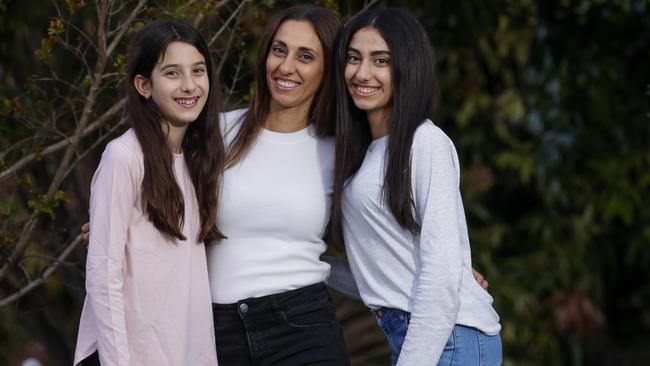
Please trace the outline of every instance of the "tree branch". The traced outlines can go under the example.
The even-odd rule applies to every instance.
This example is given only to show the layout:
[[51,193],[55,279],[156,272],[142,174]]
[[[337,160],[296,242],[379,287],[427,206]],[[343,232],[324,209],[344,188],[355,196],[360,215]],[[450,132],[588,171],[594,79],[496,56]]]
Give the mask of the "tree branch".
[[[45,202],[51,201],[65,178],[65,173],[71,162],[93,110],[98,96],[102,79],[102,75],[106,66],[108,55],[106,48],[105,29],[106,19],[108,8],[106,1],[97,2],[98,22],[97,32],[98,42],[98,51],[97,58],[91,84],[87,94],[86,100],[79,123],[75,130],[65,151],[63,159],[57,169],[46,193],[44,199]],[[10,271],[14,264],[18,262],[29,245],[33,231],[40,219],[35,210],[31,217],[27,220],[20,237],[8,260],[0,269],[0,281],[4,279]],[[141,4],[145,1],[141,0]]]
[[221,33],[227,29],[229,24],[240,12],[243,8],[246,3],[250,1],[251,0],[242,0],[235,10],[226,21],[213,37],[212,37],[208,43],[209,48],[216,40],[221,34]]
[[131,24],[140,11],[141,11],[146,3],[146,0],[140,0],[136,6],[129,15],[123,24],[122,24],[120,29],[116,36],[113,39],[110,45],[105,49],[107,57],[112,54],[112,53],[119,43],[124,35],[128,30]]
[[45,269],[40,277],[30,281],[27,285],[21,288],[14,293],[1,300],[0,301],[0,307],[5,306],[19,299],[43,283],[46,279],[50,277],[54,272],[74,250],[78,244],[82,242],[82,234],[79,234],[73,241],[69,243],[60,255],[56,259],[51,261]]
[[[58,151],[70,145],[72,137],[69,137],[61,140],[53,144],[48,146],[38,153],[31,153],[22,158],[11,166],[7,168],[0,173],[0,182],[35,160]],[[107,122],[112,117],[119,112],[120,112],[126,103],[126,98],[122,98],[119,102],[114,105],[97,119],[86,127],[81,134],[82,138],[96,130]]]

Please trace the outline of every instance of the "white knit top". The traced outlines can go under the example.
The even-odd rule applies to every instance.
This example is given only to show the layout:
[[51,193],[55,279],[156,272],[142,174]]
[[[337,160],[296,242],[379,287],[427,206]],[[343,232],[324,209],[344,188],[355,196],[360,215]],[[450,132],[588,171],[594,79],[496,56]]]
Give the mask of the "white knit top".
[[[329,220],[334,162],[334,142],[332,138],[317,137],[313,124],[304,129],[291,133],[280,133],[262,129],[253,146],[242,161],[225,171],[217,218],[219,227],[228,239],[207,246],[208,266],[213,303],[232,303],[251,297],[258,297],[299,288],[327,280],[331,266],[318,258],[327,248],[321,237]],[[227,148],[239,129],[241,117],[246,110],[240,109],[223,114],[221,120]]]
[[411,186],[415,207],[415,217],[422,229],[414,235],[400,227],[381,195],[385,172],[385,157],[389,136],[375,140],[371,143],[361,167],[344,191],[343,202],[344,236],[348,258],[362,298],[366,305],[372,308],[387,307],[400,309],[411,313],[410,324],[397,366],[434,365],[440,356],[455,324],[474,327],[492,336],[500,331],[499,317],[491,306],[492,297],[473,279],[470,248],[464,211],[459,188],[459,163],[454,145],[444,132],[427,120],[416,131],[411,150]]

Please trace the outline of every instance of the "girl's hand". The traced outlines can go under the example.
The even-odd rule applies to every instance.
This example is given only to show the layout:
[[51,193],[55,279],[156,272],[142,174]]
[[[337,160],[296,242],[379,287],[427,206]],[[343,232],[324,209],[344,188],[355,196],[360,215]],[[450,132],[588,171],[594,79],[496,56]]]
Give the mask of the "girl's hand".
[[[83,224],[81,228],[81,232],[83,233],[83,239],[85,243],[85,247],[88,248],[89,242],[89,235],[90,227],[88,221],[87,223]],[[475,277],[477,272],[475,272]]]
[[[489,285],[487,280],[485,280],[484,276],[473,268],[472,269],[472,270],[474,277],[476,281],[483,289],[488,290]],[[83,238],[87,240],[87,234],[85,234]],[[88,224],[84,225],[87,226]],[[83,232],[83,227],[82,230]]]

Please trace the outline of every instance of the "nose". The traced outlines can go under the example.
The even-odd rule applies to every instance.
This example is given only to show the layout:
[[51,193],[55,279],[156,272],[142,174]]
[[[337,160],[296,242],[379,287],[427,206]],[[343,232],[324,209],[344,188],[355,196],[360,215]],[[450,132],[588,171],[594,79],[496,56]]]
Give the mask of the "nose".
[[190,92],[194,91],[196,84],[194,79],[190,72],[189,74],[185,74],[182,78],[181,85],[181,90],[184,92]]
[[355,75],[356,78],[361,81],[367,81],[371,79],[372,77],[372,73],[371,64],[367,61],[365,60],[360,63],[356,72]]
[[281,65],[280,63],[278,70],[282,73],[280,74],[287,75],[293,73],[295,69],[295,60],[291,57],[285,57],[282,61]]

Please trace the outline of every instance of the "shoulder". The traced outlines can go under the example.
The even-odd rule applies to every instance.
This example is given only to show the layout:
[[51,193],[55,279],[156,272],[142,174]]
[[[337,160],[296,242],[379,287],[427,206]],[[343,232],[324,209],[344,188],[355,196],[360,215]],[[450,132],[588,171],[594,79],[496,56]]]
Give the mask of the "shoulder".
[[106,147],[102,156],[102,163],[113,163],[113,162],[126,167],[131,166],[138,166],[142,164],[142,151],[138,140],[133,129],[129,129],[125,133],[109,142]]
[[449,137],[444,132],[444,131],[434,124],[431,120],[427,119],[417,128],[414,136],[413,143],[413,147],[433,146],[437,148],[448,148],[453,147],[453,143]]
[[322,136],[318,135],[317,130],[315,124],[314,125],[313,123],[308,126],[309,136],[315,141],[319,144],[329,149],[334,150],[335,145],[336,141],[334,136]]
[[317,153],[321,160],[325,158],[330,161],[330,165],[333,165],[334,161],[335,144],[335,140],[334,136],[319,136],[318,134],[316,125],[312,122],[307,128],[310,144],[314,145]]
[[221,131],[225,141],[231,141],[237,133],[247,112],[248,112],[248,108],[242,108],[226,112],[220,113],[219,119],[220,123]]
[[317,151],[321,161],[327,166],[334,170],[335,160],[335,141],[334,137],[316,137],[317,143]]
[[458,159],[456,149],[451,139],[446,135],[444,131],[437,126],[430,120],[427,119],[418,127],[413,138],[412,151],[412,156],[414,160],[426,159],[427,160],[448,161],[458,169]]

